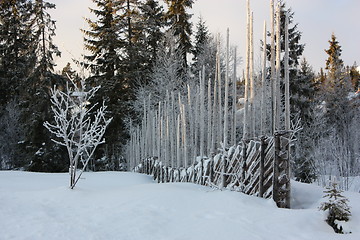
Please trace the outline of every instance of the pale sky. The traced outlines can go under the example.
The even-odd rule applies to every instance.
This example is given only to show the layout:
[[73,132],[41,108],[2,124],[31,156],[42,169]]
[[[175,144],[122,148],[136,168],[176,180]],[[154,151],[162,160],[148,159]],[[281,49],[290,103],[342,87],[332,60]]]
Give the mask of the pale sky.
[[[342,48],[342,58],[346,65],[351,65],[356,61],[360,66],[360,29],[359,25],[360,13],[360,0],[286,0],[287,7],[291,7],[295,13],[293,22],[298,23],[298,28],[302,33],[302,37],[301,42],[306,44],[303,56],[307,58],[308,62],[313,66],[314,70],[319,71],[320,67],[325,67],[325,63],[327,56],[324,50],[329,47],[328,41],[334,32]],[[246,0],[196,0],[190,13],[193,13],[194,30],[200,14],[206,22],[211,33],[219,33],[225,36],[226,28],[230,28],[230,40],[231,44],[237,46],[239,50],[238,53],[241,57],[245,57],[245,44]],[[57,8],[51,12],[52,17],[57,21],[57,28],[55,42],[59,47],[62,54],[62,58],[56,61],[58,65],[57,69],[61,69],[74,57],[78,59],[84,51],[83,47],[82,34],[79,28],[88,28],[83,18],[92,16],[88,9],[89,6],[93,6],[92,0],[47,0],[56,4]],[[262,36],[263,26],[264,20],[269,23],[269,6],[270,0],[252,0],[250,4],[254,15],[254,34],[255,48],[259,50]],[[255,56],[259,56],[259,51],[255,51]],[[260,58],[255,57],[255,60]]]

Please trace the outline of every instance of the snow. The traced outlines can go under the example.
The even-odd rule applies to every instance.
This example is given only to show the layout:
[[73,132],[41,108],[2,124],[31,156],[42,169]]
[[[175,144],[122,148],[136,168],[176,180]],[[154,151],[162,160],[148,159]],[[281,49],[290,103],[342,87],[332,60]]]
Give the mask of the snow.
[[344,192],[350,201],[352,216],[346,227],[353,233],[344,235],[337,234],[324,222],[324,213],[316,210],[322,201],[322,188],[312,185],[292,182],[292,204],[295,209],[278,209],[272,201],[225,190],[221,191],[198,185],[186,183],[157,184],[148,176],[135,173],[111,172],[84,173],[76,188],[72,191],[67,187],[69,174],[0,171],[0,239],[101,239],[162,240],[239,239],[315,239],[319,240],[338,239],[360,239],[360,193]]

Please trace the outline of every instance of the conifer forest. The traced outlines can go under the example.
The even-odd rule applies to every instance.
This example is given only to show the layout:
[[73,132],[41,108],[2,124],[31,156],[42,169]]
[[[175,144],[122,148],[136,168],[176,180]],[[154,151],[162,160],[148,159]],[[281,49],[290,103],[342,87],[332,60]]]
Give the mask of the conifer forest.
[[[42,172],[68,172],[78,168],[84,171],[133,171],[146,159],[152,158],[167,167],[185,169],[196,166],[201,160],[265,136],[270,137],[279,132],[288,132],[288,153],[290,179],[306,183],[317,182],[325,186],[330,175],[341,179],[340,188],[347,191],[351,177],[360,176],[360,100],[359,69],[356,63],[344,63],[342,59],[342,46],[335,33],[329,33],[328,41],[323,44],[327,56],[319,72],[315,72],[303,55],[305,47],[295,12],[284,0],[268,0],[272,18],[265,20],[263,29],[254,29],[251,3],[247,3],[246,29],[241,30],[246,37],[246,54],[240,57],[236,47],[229,44],[232,29],[227,29],[225,36],[210,32],[204,18],[193,19],[189,11],[194,3],[192,0],[92,0],[95,8],[88,8],[93,17],[84,19],[83,42],[84,54],[56,71],[55,58],[61,57],[61,51],[53,39],[56,34],[56,23],[50,13],[57,8],[50,0],[1,0],[0,8],[0,169]],[[261,42],[261,59],[254,55],[254,42]],[[253,31],[263,31],[263,39],[254,39]],[[77,181],[74,174],[72,184]]]

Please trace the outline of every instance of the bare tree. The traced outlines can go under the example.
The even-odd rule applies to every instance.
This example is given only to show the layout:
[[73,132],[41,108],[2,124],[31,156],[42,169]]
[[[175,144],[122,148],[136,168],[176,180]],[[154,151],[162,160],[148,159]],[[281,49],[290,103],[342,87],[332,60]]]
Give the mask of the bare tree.
[[[66,92],[60,90],[55,87],[51,90],[51,96],[52,110],[54,114],[54,124],[47,122],[43,123],[45,127],[58,138],[58,140],[52,139],[55,143],[66,147],[68,152],[70,163],[69,167],[70,179],[70,188],[73,189],[83,173],[97,146],[105,142],[103,136],[108,125],[111,122],[112,118],[105,118],[106,108],[103,102],[101,107],[94,111],[97,106],[97,104],[88,107],[93,96],[99,90],[100,86],[91,89],[87,91],[85,89],[85,81],[75,82],[70,79],[71,85],[67,84],[66,88]],[[82,162],[82,168],[77,175],[79,160]]]

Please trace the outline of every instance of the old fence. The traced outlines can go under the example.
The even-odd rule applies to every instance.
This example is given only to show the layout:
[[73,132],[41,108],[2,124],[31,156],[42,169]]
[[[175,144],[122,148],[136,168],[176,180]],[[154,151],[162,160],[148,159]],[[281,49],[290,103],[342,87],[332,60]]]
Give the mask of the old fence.
[[262,137],[256,140],[243,141],[240,145],[235,146],[222,150],[215,155],[209,158],[199,158],[196,164],[186,169],[182,168],[177,169],[165,166],[155,157],[144,159],[135,169],[135,171],[153,176],[154,179],[160,183],[169,182],[190,182],[220,188],[225,188],[247,194],[265,198],[273,198],[279,208],[290,208],[290,189],[289,156],[289,132],[276,132],[273,137]]

